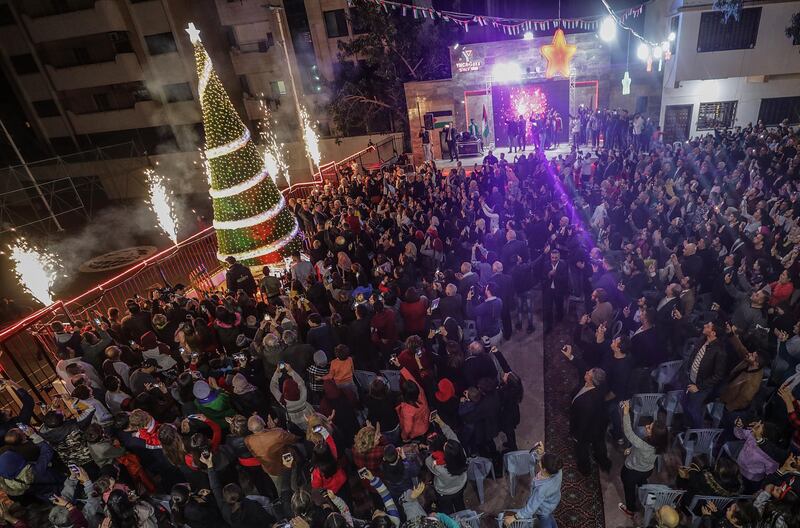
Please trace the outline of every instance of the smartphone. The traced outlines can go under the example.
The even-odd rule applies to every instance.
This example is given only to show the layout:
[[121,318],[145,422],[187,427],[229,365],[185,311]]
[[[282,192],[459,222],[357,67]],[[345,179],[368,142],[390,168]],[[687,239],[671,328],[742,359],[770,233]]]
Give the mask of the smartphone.
[[211,456],[211,452],[207,450],[203,450],[201,454],[201,458],[207,459],[208,458]]
[[68,467],[71,473],[76,474],[76,475],[80,473],[80,469],[77,465],[73,464],[68,464]]
[[395,362],[397,361],[397,354],[392,354],[390,357],[390,361]]
[[22,423],[18,423],[17,422],[16,427],[22,431],[26,434],[30,431],[30,427]]
[[95,318],[94,320],[95,324],[100,325],[101,323],[101,319],[99,318]]
[[195,352],[192,352],[191,354],[191,358],[194,359],[200,358],[199,357],[199,353]]
[[313,427],[312,431],[318,434],[321,434],[323,430],[323,427],[320,425],[318,425]]
[[431,411],[429,417],[429,421],[433,422],[434,421],[438,418],[438,411],[434,410],[435,411]]
[[185,353],[186,350],[185,347],[179,347],[179,349],[178,349],[181,354]]
[[438,307],[440,302],[440,298],[436,298],[431,302],[430,307],[431,310],[436,310]]
[[287,370],[286,369],[286,364],[284,362],[280,362],[279,365],[279,369],[283,371]]
[[293,461],[293,457],[292,453],[288,453],[288,452],[282,454],[282,458],[283,462],[288,464],[289,463]]
[[367,475],[369,471],[365,468],[361,468],[358,470],[358,474],[361,479],[366,479],[368,478]]
[[423,354],[423,351],[424,350],[420,349],[415,352],[416,357],[421,358]]
[[270,320],[270,316],[269,313],[265,313],[264,316],[263,320],[265,321],[269,321]]
[[130,346],[134,346],[135,345],[135,341],[134,340],[130,340],[129,343]]

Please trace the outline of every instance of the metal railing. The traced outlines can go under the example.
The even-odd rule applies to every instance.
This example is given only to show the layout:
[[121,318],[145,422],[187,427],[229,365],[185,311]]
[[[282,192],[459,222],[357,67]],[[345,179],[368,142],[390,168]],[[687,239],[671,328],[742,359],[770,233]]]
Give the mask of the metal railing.
[[[216,232],[213,227],[208,227],[173,246],[158,253],[69,300],[60,300],[0,330],[0,365],[5,377],[18,381],[29,390],[37,400],[48,402],[52,396],[52,382],[56,379],[57,349],[50,323],[56,320],[64,322],[87,321],[92,318],[95,310],[104,313],[111,307],[123,308],[126,299],[139,295],[143,296],[154,288],[167,284],[205,284],[222,268],[217,256]],[[328,182],[338,185],[341,169],[355,160],[365,171],[375,166],[382,167],[391,161],[398,138],[390,137],[342,160],[322,165],[312,181],[294,184],[281,191],[286,198],[304,198],[309,196],[314,187]],[[10,391],[0,391],[0,406],[18,409],[19,403]]]

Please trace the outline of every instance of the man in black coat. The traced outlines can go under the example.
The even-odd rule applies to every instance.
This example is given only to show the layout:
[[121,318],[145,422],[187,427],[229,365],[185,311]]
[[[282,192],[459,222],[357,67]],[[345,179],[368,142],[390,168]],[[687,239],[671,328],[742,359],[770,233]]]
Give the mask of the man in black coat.
[[684,369],[688,382],[682,405],[690,427],[695,428],[704,428],[704,408],[706,403],[713,395],[715,391],[726,376],[726,360],[725,351],[721,341],[718,337],[722,335],[722,331],[716,322],[705,323],[702,332],[703,341],[689,357],[684,365]]
[[[588,475],[591,470],[591,455],[593,454],[596,462],[603,471],[610,471],[611,463],[607,455],[605,436],[608,423],[605,401],[605,392],[606,372],[600,368],[593,368],[585,371],[583,378],[583,384],[576,391],[570,406],[570,434],[576,441],[576,461],[579,471],[584,475]],[[565,345],[563,352],[568,359],[573,357],[571,345]]]
[[456,275],[458,281],[457,292],[462,298],[466,298],[467,294],[472,287],[477,287],[479,280],[479,276],[472,270],[472,266],[470,262],[463,262],[460,269],[461,273]]
[[458,289],[455,284],[449,283],[444,290],[444,295],[438,299],[438,304],[436,308],[431,310],[431,316],[435,319],[440,319],[443,321],[449,317],[451,317],[458,321],[459,324],[462,324],[464,320],[464,302],[462,296],[458,293]]
[[541,272],[542,280],[543,316],[544,332],[551,332],[554,322],[554,309],[555,311],[555,323],[560,322],[564,316],[564,302],[568,292],[568,266],[566,262],[560,260],[560,253],[558,249],[548,250],[545,246],[545,252],[542,256]]
[[502,300],[503,304],[501,316],[503,337],[507,340],[512,336],[512,329],[511,312],[515,306],[516,298],[514,294],[514,287],[512,277],[504,272],[504,265],[499,261],[492,263],[492,270],[493,274],[490,278],[490,282],[496,283],[498,287],[498,292],[497,296]]
[[228,266],[226,273],[226,284],[228,292],[233,296],[240,289],[246,292],[249,296],[254,297],[257,290],[257,284],[249,268],[237,262],[236,258],[232,256],[228,256],[225,260]]

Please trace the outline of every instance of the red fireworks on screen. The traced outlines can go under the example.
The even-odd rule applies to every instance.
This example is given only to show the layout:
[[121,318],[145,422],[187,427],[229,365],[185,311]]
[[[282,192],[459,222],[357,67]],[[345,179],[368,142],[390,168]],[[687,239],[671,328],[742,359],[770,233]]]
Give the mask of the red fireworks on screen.
[[539,88],[532,86],[511,87],[510,94],[510,108],[514,113],[514,117],[522,115],[528,119],[532,114],[537,115],[547,112],[547,99],[545,95]]

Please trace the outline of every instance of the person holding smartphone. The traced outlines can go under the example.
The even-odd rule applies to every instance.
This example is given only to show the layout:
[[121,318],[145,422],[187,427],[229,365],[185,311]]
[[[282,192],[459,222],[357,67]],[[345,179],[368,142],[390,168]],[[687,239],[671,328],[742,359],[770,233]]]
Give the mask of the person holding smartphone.
[[534,467],[536,471],[531,488],[531,493],[524,507],[517,511],[503,515],[503,524],[507,527],[519,519],[528,519],[537,518],[539,528],[557,528],[553,513],[560,503],[561,495],[562,471],[563,462],[558,455],[546,452],[543,442],[537,442],[531,452]]

